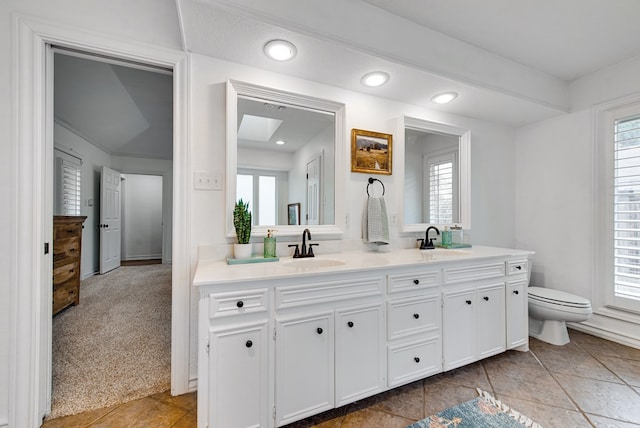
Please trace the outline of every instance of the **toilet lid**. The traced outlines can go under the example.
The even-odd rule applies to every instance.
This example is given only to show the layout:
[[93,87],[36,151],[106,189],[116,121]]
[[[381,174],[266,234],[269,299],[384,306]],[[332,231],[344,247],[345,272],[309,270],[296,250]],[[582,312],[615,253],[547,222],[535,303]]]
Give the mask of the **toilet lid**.
[[530,299],[553,304],[565,306],[569,306],[579,308],[587,308],[591,306],[591,304],[589,300],[585,298],[568,293],[557,290],[539,287],[528,287],[528,295]]

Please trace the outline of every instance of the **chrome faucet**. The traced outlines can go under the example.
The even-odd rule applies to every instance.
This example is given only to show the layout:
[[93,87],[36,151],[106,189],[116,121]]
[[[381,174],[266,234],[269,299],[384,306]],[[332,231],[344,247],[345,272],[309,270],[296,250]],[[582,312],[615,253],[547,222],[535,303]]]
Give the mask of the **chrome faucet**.
[[420,238],[416,240],[421,242],[420,249],[434,249],[433,238],[429,239],[429,231],[433,229],[434,230],[436,231],[437,235],[440,235],[440,232],[438,228],[434,226],[430,226],[426,229],[425,233],[425,237],[424,239]]
[[288,247],[295,247],[295,251],[293,257],[294,258],[299,258],[314,257],[312,246],[316,246],[320,245],[316,243],[313,244],[309,243],[309,248],[307,252],[307,239],[311,240],[310,232],[308,228],[305,228],[302,234],[302,240],[301,249],[298,248],[298,244],[292,244]]

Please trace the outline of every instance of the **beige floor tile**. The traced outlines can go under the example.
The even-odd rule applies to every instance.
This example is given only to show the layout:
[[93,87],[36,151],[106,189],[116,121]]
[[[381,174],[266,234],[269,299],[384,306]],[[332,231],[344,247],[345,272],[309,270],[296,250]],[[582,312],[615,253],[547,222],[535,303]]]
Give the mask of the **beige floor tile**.
[[631,388],[627,385],[602,381],[574,376],[561,374],[556,374],[556,378],[558,381],[577,404],[582,411],[592,414],[625,421],[640,424],[640,396]]
[[456,405],[473,399],[478,397],[477,389],[454,384],[448,381],[444,376],[440,375],[435,377],[426,379],[424,386],[424,413],[425,417],[429,416]]
[[606,367],[618,376],[625,382],[635,387],[640,387],[640,360],[628,360],[620,358],[606,357],[601,357],[600,360]]
[[479,388],[491,393],[493,393],[492,388],[487,377],[485,369],[481,361],[465,366],[443,373],[441,376],[449,382],[462,386],[473,388]]
[[345,416],[340,428],[363,428],[367,427],[384,428],[404,428],[416,421],[414,420],[370,409],[362,409]]
[[116,428],[142,428],[153,427],[157,428],[170,427],[174,424],[187,413],[185,410],[174,407],[149,398],[142,399],[123,404],[90,426],[93,428],[101,427]]
[[617,420],[602,417],[591,415],[586,415],[591,422],[596,428],[636,428],[640,427],[640,425],[632,423],[619,421]]
[[497,398],[510,407],[527,416],[545,428],[589,427],[588,421],[581,412],[577,411],[560,408],[530,401],[507,396],[498,396]]
[[549,371],[574,375],[608,381],[619,382],[618,378],[599,361],[581,348],[578,344],[571,342],[563,346],[555,346],[533,339],[530,341],[530,350],[542,363]]
[[591,335],[573,330],[569,330],[571,340],[578,344],[583,349],[588,352],[596,358],[603,357],[615,357],[632,360],[640,360],[640,349],[637,349],[629,347]]
[[424,400],[424,393],[423,382],[421,381],[399,387],[387,392],[370,408],[410,419],[418,420],[425,417],[423,404]]

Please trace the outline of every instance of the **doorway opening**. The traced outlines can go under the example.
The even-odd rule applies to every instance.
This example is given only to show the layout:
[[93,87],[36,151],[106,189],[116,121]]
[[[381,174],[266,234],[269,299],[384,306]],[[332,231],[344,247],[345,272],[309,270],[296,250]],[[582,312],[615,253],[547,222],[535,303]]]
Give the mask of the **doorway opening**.
[[[116,404],[167,390],[171,385],[172,242],[173,170],[173,77],[172,70],[53,47],[53,124],[54,148],[80,159],[80,182],[78,186],[79,215],[87,217],[82,234],[80,302],[55,315],[52,324],[52,347],[51,418]],[[137,262],[134,266],[120,266],[127,260]],[[140,261],[153,260],[153,264]]]

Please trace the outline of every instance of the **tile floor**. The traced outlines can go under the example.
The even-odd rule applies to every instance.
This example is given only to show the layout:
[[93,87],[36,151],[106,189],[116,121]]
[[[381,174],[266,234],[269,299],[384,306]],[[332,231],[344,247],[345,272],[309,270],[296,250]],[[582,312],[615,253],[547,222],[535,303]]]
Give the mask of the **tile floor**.
[[[459,369],[431,377],[287,426],[287,428],[364,428],[403,428],[415,421],[454,405],[475,398],[475,387],[486,390],[512,407],[526,414],[546,428],[559,427],[640,427],[640,350],[627,347],[582,333],[570,330],[571,343],[560,348],[532,339],[529,353],[510,351]],[[51,420],[43,424],[44,428],[77,427],[196,427],[196,393],[175,397],[163,393],[114,407]]]

